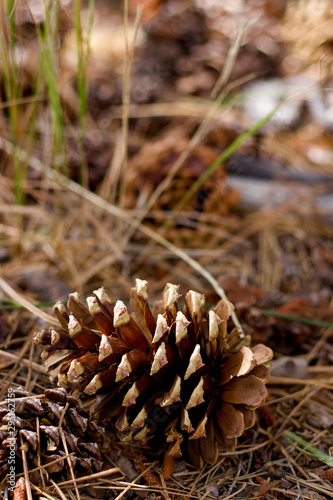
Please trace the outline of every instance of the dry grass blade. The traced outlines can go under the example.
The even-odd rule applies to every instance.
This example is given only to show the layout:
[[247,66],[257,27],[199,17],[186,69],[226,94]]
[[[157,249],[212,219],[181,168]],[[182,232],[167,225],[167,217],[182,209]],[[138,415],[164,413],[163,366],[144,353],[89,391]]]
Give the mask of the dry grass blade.
[[222,452],[218,455],[222,457],[241,455],[245,454],[249,454],[254,451],[258,450],[261,448],[263,448],[274,441],[275,437],[270,439],[265,441],[257,445],[246,447],[248,448],[235,450],[231,452]]
[[5,293],[19,304],[31,312],[31,313],[50,324],[58,327],[58,323],[56,319],[50,315],[39,309],[12,288],[4,279],[0,277],[0,286]]
[[47,219],[48,215],[39,207],[32,206],[28,207],[27,206],[11,205],[0,205],[0,213],[7,213],[22,214],[24,215],[28,214],[37,216],[40,218]]
[[[30,470],[30,472],[32,472],[40,470],[45,469],[51,465],[53,465],[63,460],[68,457],[74,456],[76,452],[72,452],[67,455],[62,456],[59,458],[49,462],[47,464],[39,466],[35,468]],[[58,484],[60,484],[59,482]]]
[[59,431],[65,452],[67,456],[67,461],[70,472],[74,486],[76,494],[77,499],[80,500],[80,495],[79,490],[77,484],[77,479],[74,473],[73,466],[70,458],[67,444],[63,429],[62,428],[62,424],[65,417],[65,414],[69,406],[67,402],[63,409],[59,422],[58,427]]
[[306,395],[292,410],[279,428],[278,433],[282,432],[282,431],[290,421],[297,413],[301,407],[305,406],[306,404],[311,398],[313,396],[320,390],[320,387],[316,387]]
[[271,376],[267,384],[274,385],[297,385],[314,386],[318,388],[321,388],[329,390],[333,390],[333,383],[329,384],[330,380],[316,379],[300,379],[296,378],[284,377]]
[[[125,183],[127,167],[128,151],[128,137],[129,117],[130,95],[131,71],[135,45],[140,24],[140,20],[142,12],[142,8],[138,6],[135,21],[133,39],[130,45],[129,41],[128,28],[128,0],[124,0],[124,13],[123,17],[124,21],[125,52],[124,56],[123,77],[123,94],[122,117],[122,151],[121,160],[119,164],[113,166],[117,167],[117,171],[113,177],[117,179],[116,185],[119,185],[119,207],[124,207],[125,189]],[[121,235],[121,225],[118,225],[118,228]]]
[[40,422],[38,418],[36,418],[36,424],[37,444],[37,462],[40,475],[42,481],[42,485],[45,489],[46,484],[45,479],[42,468],[41,457],[41,437]]

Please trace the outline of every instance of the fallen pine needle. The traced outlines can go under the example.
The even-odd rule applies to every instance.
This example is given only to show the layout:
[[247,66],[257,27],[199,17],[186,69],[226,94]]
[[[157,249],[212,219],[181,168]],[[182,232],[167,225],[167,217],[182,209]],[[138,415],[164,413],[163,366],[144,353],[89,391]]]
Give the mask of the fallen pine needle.
[[3,357],[18,363],[25,366],[30,367],[34,370],[40,373],[45,374],[47,373],[46,369],[44,366],[32,361],[24,359],[20,359],[20,356],[3,350],[0,350],[0,357]]
[[324,389],[333,390],[333,383],[326,383],[331,381],[331,379],[301,379],[297,378],[283,377],[271,376],[267,383],[271,385],[299,385],[312,386],[319,387]]
[[5,293],[14,300],[32,313],[36,316],[50,324],[55,326],[59,326],[58,320],[52,316],[39,309],[12,288],[4,279],[0,277],[0,286]]
[[[75,479],[75,483],[76,482],[79,482],[90,481],[93,479],[98,479],[107,476],[111,474],[119,473],[122,471],[117,467],[110,469],[86,476],[80,477]],[[74,482],[73,480],[69,480],[62,482],[58,483],[58,486],[63,486],[71,484]]]

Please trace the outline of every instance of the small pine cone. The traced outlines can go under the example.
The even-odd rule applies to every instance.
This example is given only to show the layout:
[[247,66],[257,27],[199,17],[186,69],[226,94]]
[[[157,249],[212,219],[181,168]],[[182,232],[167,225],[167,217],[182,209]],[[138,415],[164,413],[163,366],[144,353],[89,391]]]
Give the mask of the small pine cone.
[[94,417],[105,423],[111,424],[124,442],[136,442],[143,446],[148,445],[155,451],[167,445],[169,454],[177,456],[183,453],[199,468],[206,462],[212,464],[216,463],[218,450],[233,450],[240,435],[255,422],[254,410],[261,405],[267,396],[266,384],[269,374],[266,364],[272,357],[272,351],[263,345],[257,345],[252,349],[245,347],[236,330],[227,333],[227,324],[233,307],[227,300],[220,300],[214,310],[204,311],[204,295],[193,291],[186,293],[183,311],[178,308],[178,285],[166,284],[162,302],[155,303],[152,311],[148,303],[147,281],[136,280],[136,288],[132,288],[131,301],[134,312],[130,315],[124,302],[119,301],[113,306],[103,287],[87,299],[87,308],[80,302],[77,294],[71,294],[68,303],[69,315],[63,304],[57,303],[54,310],[63,329],[38,332],[35,336],[35,343],[48,345],[42,355],[53,378],[61,387],[72,387],[74,395],[84,394],[96,397],[93,405]]
[[[2,407],[0,411],[0,484],[7,480],[7,475],[11,478],[11,464],[15,464],[15,475],[23,473],[22,448],[25,452],[29,471],[44,465],[43,469],[32,471],[29,475],[31,482],[35,484],[47,484],[49,479],[60,480],[72,479],[71,472],[71,467],[76,477],[85,476],[100,471],[103,466],[103,450],[110,452],[111,442],[110,434],[98,423],[89,419],[85,412],[77,407],[77,398],[67,394],[64,388],[47,389],[42,396],[32,396],[21,387],[10,392],[7,401],[7,407]],[[69,458],[61,458],[73,453]],[[42,470],[45,478],[41,478]]]
[[[168,174],[173,164],[183,151],[189,149],[189,140],[181,129],[177,128],[163,137],[159,137],[151,142],[147,142],[137,155],[130,160],[126,182],[126,208],[132,209],[136,208],[140,209],[145,198],[149,198],[154,191]],[[158,198],[152,207],[153,211],[173,210],[176,200],[181,200],[198,178],[206,171],[207,167],[215,161],[219,151],[214,146],[201,144],[192,149],[182,167],[175,176],[171,184]],[[239,205],[239,194],[227,184],[225,170],[221,167],[206,179],[196,194],[186,204],[182,210],[193,210],[205,213],[222,215],[226,214]],[[200,232],[200,228],[195,227],[196,233]],[[157,217],[157,224],[162,215]],[[202,236],[207,237],[206,231]]]

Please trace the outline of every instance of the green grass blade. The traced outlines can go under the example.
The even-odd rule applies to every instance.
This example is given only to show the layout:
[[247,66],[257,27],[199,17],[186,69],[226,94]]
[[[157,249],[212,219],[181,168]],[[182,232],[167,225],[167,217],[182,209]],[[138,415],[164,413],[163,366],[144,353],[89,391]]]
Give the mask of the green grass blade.
[[90,39],[93,20],[94,8],[94,0],[89,0],[89,12],[88,27],[85,41],[83,37],[81,20],[82,0],[75,0],[75,25],[77,49],[78,70],[77,73],[77,83],[79,102],[79,147],[80,163],[79,180],[80,184],[87,187],[88,181],[87,164],[84,151],[84,144],[86,125],[86,119],[88,106],[87,71],[89,62],[90,48]]
[[173,212],[172,219],[176,216],[178,212],[182,210],[186,204],[200,188],[203,184],[214,172],[219,166],[223,163],[248,139],[252,136],[263,126],[267,123],[277,111],[282,104],[277,105],[271,112],[257,122],[246,131],[235,139],[216,159],[197,180],[193,183],[191,187],[176,205]]
[[300,323],[315,326],[321,327],[332,328],[333,327],[333,323],[331,322],[324,321],[318,320],[314,318],[307,318],[305,317],[288,314],[283,313],[279,313],[272,310],[261,309],[262,314],[265,316],[269,316],[279,318],[290,321],[294,321]]
[[52,113],[53,131],[53,145],[50,146],[50,149],[53,154],[53,162],[56,158],[56,165],[59,171],[63,169],[66,175],[68,173],[66,164],[65,133],[65,129],[61,101],[58,89],[57,74],[57,44],[58,30],[59,2],[46,3],[44,0],[44,5],[46,13],[44,26],[42,28],[37,22],[35,25],[40,47],[40,56],[44,74],[49,102]]
[[305,454],[314,458],[317,458],[328,465],[333,466],[333,458],[327,455],[321,451],[317,448],[313,446],[306,441],[290,431],[284,431],[283,436],[291,445],[301,452]]
[[[14,0],[8,0],[2,3],[0,11],[1,22],[0,29],[0,48],[4,87],[6,100],[11,103],[8,110],[9,116],[9,122],[12,143],[16,145],[20,143],[21,130],[20,129],[19,108],[16,102],[19,98],[19,82],[18,71],[15,59],[16,38],[14,14],[15,3]],[[23,180],[22,171],[22,164],[15,154],[13,158],[14,170],[13,175],[15,200],[17,204],[24,204],[24,195],[22,185]]]

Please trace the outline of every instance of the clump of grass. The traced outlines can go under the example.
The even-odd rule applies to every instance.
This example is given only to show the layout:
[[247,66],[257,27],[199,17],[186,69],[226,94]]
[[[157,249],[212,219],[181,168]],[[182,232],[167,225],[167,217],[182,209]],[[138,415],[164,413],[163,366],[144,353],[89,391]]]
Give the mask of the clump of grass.
[[[20,127],[19,110],[17,103],[19,96],[19,81],[18,70],[15,58],[16,39],[15,32],[15,25],[13,11],[15,5],[13,0],[6,0],[0,4],[1,27],[2,35],[0,35],[0,46],[5,96],[8,102],[10,102],[9,111],[9,123],[11,140],[15,145],[21,133]],[[13,174],[15,200],[17,204],[23,204],[24,200],[22,185],[22,179],[21,162],[15,153],[13,157],[14,167],[14,176]]]
[[[13,145],[22,148],[30,154],[37,141],[45,144],[44,161],[55,166],[59,172],[69,175],[66,151],[67,122],[59,86],[61,68],[59,64],[59,22],[62,6],[59,0],[42,2],[45,12],[42,25],[34,16],[33,12],[27,7],[38,41],[38,52],[37,71],[29,75],[29,96],[24,95],[21,74],[22,70],[18,62],[22,48],[22,26],[20,22],[20,14],[15,12],[19,4],[14,0],[6,0],[0,4],[1,27],[0,36],[0,58],[5,98],[5,102],[2,107],[8,108],[8,119],[10,138]],[[77,44],[77,93],[79,106],[78,121],[78,148],[80,159],[80,166],[78,176],[79,182],[83,185],[87,183],[85,168],[84,144],[87,110],[87,74],[89,59],[90,38],[94,11],[94,0],[89,0],[88,9],[88,26],[85,34],[81,22],[82,0],[75,0],[73,22]],[[22,156],[14,150],[12,155],[15,204],[24,204],[24,187],[29,167],[26,162],[22,162]],[[44,119],[50,117],[50,125],[41,131],[37,129],[39,115]]]

